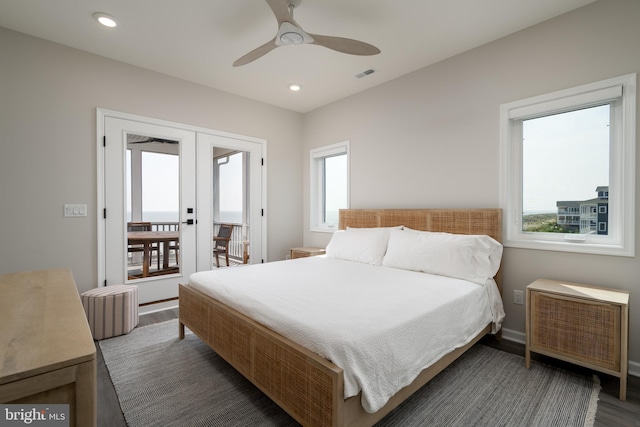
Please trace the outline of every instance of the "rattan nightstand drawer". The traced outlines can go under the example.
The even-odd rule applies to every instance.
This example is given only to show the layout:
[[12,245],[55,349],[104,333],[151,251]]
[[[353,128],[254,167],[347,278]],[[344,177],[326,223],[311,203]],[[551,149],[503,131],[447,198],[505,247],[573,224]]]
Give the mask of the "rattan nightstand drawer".
[[626,400],[626,381],[628,366],[628,292],[570,283],[547,280],[539,280],[527,286],[526,324],[527,339],[526,348],[526,367],[530,367],[530,352],[539,353],[620,377],[621,381],[620,400]]
[[325,249],[316,247],[299,247],[295,248],[290,248],[290,258],[293,259],[314,256],[321,255],[325,254]]
[[532,291],[530,295],[531,301],[531,351],[545,350],[613,370],[619,371],[620,365],[620,306],[603,303],[572,299],[544,292]]

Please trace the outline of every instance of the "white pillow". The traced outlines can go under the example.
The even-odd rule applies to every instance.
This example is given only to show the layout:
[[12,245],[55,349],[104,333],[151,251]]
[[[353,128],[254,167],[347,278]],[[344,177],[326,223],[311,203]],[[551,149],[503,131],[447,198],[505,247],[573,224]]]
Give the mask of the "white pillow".
[[484,235],[467,235],[426,232],[406,229],[402,231],[391,230],[386,254],[383,259],[383,266],[423,272],[468,280],[483,285],[488,278],[494,277],[499,268],[503,250],[502,245],[491,237]]
[[326,255],[330,257],[380,266],[386,251],[389,238],[390,229],[386,228],[350,228],[345,231],[341,230],[334,232],[331,240],[326,248]]

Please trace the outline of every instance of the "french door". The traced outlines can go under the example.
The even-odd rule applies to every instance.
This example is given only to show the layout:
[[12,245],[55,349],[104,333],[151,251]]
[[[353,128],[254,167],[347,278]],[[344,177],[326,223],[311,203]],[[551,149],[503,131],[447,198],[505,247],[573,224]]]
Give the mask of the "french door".
[[140,304],[176,299],[178,295],[178,283],[186,283],[193,272],[215,268],[212,251],[218,211],[215,188],[221,179],[216,172],[216,157],[221,153],[241,153],[243,160],[243,171],[246,181],[243,187],[243,217],[241,227],[241,239],[236,243],[244,249],[250,263],[261,263],[266,256],[266,219],[263,208],[266,172],[263,164],[266,148],[266,141],[258,139],[123,113],[98,109],[97,119],[98,153],[98,286],[126,283],[138,285]]
[[196,196],[195,161],[196,145],[196,133],[189,130],[107,116],[104,120],[105,140],[104,152],[105,246],[105,276],[106,284],[124,283],[137,285],[139,289],[140,304],[177,298],[178,284],[196,271],[196,229],[195,218]]

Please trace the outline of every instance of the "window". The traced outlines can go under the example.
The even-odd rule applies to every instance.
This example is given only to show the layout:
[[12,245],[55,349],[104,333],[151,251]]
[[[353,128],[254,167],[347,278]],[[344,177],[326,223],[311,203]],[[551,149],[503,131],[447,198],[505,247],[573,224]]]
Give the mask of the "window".
[[314,149],[310,151],[310,217],[311,231],[332,232],[338,228],[338,210],[349,207],[349,141],[335,144]]
[[545,95],[501,105],[501,204],[504,210],[505,246],[524,248],[628,256],[634,256],[635,192],[635,96],[636,75],[632,74]]

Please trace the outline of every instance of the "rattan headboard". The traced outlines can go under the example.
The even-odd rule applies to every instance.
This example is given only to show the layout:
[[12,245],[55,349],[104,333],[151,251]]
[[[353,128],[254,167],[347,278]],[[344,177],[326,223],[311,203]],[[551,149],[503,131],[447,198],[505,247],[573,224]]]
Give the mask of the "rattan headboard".
[[[502,209],[344,209],[339,211],[339,227],[342,231],[348,227],[362,228],[367,227],[389,227],[403,225],[409,228],[423,231],[444,232],[460,234],[487,235],[502,243]],[[502,290],[501,271],[495,277],[499,289]]]
[[502,209],[342,209],[339,213],[339,228],[343,230],[349,227],[359,228],[364,227],[388,227],[402,225],[415,230],[456,233],[457,234],[475,234],[488,235],[500,242],[502,241]]

